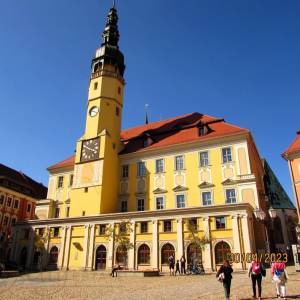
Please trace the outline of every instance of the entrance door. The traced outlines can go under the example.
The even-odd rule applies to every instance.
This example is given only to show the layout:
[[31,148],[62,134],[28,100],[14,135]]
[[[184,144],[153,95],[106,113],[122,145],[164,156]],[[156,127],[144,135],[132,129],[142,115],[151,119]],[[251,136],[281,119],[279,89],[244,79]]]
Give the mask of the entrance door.
[[106,250],[105,246],[102,245],[98,247],[96,251],[96,264],[95,268],[96,270],[101,269],[106,269]]

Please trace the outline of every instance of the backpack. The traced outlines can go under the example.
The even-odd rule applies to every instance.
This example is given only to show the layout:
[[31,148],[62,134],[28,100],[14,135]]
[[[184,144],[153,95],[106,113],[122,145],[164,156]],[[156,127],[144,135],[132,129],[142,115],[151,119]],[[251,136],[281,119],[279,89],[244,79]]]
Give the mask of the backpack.
[[252,265],[252,273],[257,274],[255,275],[261,274],[261,265],[260,263],[254,262]]
[[279,278],[281,278],[282,274],[283,276],[284,270],[282,269],[275,269],[274,274]]

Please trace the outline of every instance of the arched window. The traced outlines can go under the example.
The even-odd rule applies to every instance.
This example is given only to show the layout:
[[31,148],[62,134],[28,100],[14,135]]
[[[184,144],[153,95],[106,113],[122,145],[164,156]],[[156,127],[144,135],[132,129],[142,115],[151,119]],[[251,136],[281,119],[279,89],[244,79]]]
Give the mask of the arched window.
[[283,235],[282,230],[281,221],[279,217],[276,217],[273,222],[274,232],[274,242],[277,244],[284,243]]
[[50,249],[49,264],[53,264],[53,265],[57,264],[58,258],[58,248],[55,246],[54,246]]
[[198,245],[194,243],[192,243],[188,246],[187,251],[187,263],[189,264],[193,264],[202,263],[202,254],[201,247]]
[[229,244],[223,241],[219,242],[218,242],[215,247],[215,261],[216,265],[221,264],[226,260],[228,259],[228,253],[230,253],[231,252]]
[[126,248],[122,246],[118,246],[117,250],[116,251],[116,263],[121,265],[126,266],[127,264],[127,250]]
[[138,250],[138,264],[150,264],[150,249],[148,245],[144,244],[140,246]]
[[175,254],[174,246],[169,243],[168,243],[164,245],[161,250],[161,264],[167,264],[169,263],[168,258],[172,255],[174,258]]
[[101,245],[97,248],[96,253],[96,264],[95,269],[106,269],[106,250],[105,246]]

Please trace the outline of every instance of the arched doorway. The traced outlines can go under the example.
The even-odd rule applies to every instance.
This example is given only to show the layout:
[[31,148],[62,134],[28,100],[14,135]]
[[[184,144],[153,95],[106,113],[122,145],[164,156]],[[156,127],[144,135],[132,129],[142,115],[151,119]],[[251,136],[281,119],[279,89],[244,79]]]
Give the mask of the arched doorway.
[[139,247],[138,252],[138,264],[141,265],[149,265],[150,263],[150,249],[148,245],[144,244],[143,244]]
[[195,264],[202,263],[202,251],[200,246],[194,243],[191,243],[187,248],[187,263],[195,265]]
[[116,263],[124,267],[127,267],[127,249],[123,246],[118,246],[116,252]]
[[49,259],[49,263],[50,265],[54,265],[57,266],[58,256],[58,252],[59,252],[57,247],[55,246],[53,246],[50,250]]
[[95,269],[97,270],[102,269],[106,269],[106,250],[105,246],[101,245],[97,248],[96,253]]
[[221,241],[222,242],[218,242],[215,246],[215,264],[218,265],[223,264],[224,261],[228,259],[228,254],[232,252],[231,251],[229,244],[227,242]]
[[24,267],[26,266],[27,256],[27,248],[25,247],[23,247],[21,251],[20,258],[20,264],[23,268]]
[[172,255],[175,259],[175,250],[173,246],[169,243],[168,243],[164,245],[161,250],[161,264],[164,265],[168,264],[169,263],[168,258]]

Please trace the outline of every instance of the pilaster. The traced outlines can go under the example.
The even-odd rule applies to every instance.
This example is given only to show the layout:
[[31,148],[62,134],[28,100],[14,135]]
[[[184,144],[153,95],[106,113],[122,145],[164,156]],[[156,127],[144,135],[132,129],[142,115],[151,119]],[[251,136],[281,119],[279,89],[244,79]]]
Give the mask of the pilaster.
[[131,270],[135,269],[135,241],[136,225],[135,221],[132,221],[130,227],[131,225],[130,238],[130,244],[134,246],[133,247],[129,249],[128,254],[128,268]]
[[[232,252],[237,254],[238,252],[240,255],[241,258],[242,251],[241,246],[240,234],[239,217],[238,215],[233,215],[232,218],[232,223],[233,241],[233,250]],[[240,258],[240,260],[238,263],[238,261],[234,262],[235,269],[243,269],[243,265]]]
[[159,270],[159,266],[158,251],[158,220],[153,220],[152,225],[152,268],[156,270]]
[[89,238],[90,224],[86,224],[84,228],[84,234],[83,251],[83,257],[82,268],[85,270],[87,266],[88,261],[89,249]]
[[94,268],[94,248],[95,230],[95,224],[91,224],[93,225],[90,225],[90,236],[88,245],[89,251],[88,256],[88,260],[87,269],[89,270],[93,270]]
[[107,268],[112,268],[114,264],[114,241],[115,223],[113,222],[109,224],[112,230],[111,230],[108,244],[107,255]]
[[[209,244],[205,244],[203,251],[203,256],[202,254],[203,260],[203,265],[204,269],[208,270],[212,270],[213,269],[212,258],[212,250],[211,243],[207,243]],[[204,227],[204,234],[207,239],[210,239],[211,235],[210,228],[210,217],[205,217],[204,219],[203,217]]]
[[68,225],[66,227],[66,235],[65,250],[64,254],[63,269],[68,270],[69,266],[69,260],[70,250],[71,234],[72,230],[72,226]]
[[61,243],[59,251],[58,260],[58,269],[62,269],[63,267],[63,265],[65,250],[66,234],[67,228],[68,227],[64,226],[62,228]]
[[184,254],[184,250],[183,231],[183,222],[182,218],[180,218],[176,220],[177,222],[177,241],[178,245],[177,252],[177,258],[175,259],[180,259],[183,254]]
[[33,255],[34,247],[34,240],[35,230],[34,228],[30,228],[30,232],[28,241],[27,252],[26,268],[26,269],[30,269],[32,264]]

